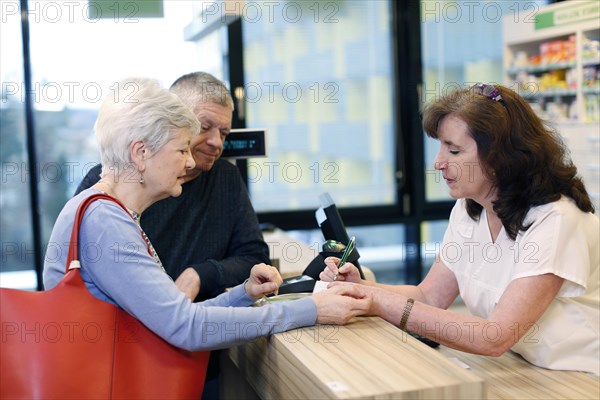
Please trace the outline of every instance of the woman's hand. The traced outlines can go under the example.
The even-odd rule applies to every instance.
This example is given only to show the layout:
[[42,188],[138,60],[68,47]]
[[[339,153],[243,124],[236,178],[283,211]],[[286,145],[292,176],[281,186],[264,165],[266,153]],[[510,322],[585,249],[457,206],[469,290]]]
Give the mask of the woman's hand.
[[320,274],[320,280],[328,282],[337,281],[345,281],[357,283],[363,283],[358,268],[352,264],[348,262],[346,263],[338,269],[338,265],[341,259],[334,257],[329,257],[325,259],[326,266]]
[[249,279],[245,282],[245,290],[248,296],[254,299],[260,298],[268,294],[276,293],[282,282],[281,276],[276,268],[262,263],[254,266],[251,271]]
[[317,323],[322,324],[335,324],[342,325],[347,323],[351,318],[370,313],[372,306],[372,297],[368,292],[364,291],[362,286],[351,284],[345,284],[336,286],[314,294],[311,296],[317,307]]

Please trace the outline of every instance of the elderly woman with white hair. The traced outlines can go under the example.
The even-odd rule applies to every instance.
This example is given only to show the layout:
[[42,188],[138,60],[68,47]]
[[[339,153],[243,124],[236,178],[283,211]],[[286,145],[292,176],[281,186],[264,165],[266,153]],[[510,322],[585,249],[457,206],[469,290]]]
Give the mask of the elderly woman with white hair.
[[[260,336],[318,323],[345,323],[354,316],[365,314],[370,308],[371,298],[356,287],[340,287],[294,301],[260,307],[247,307],[262,296],[276,291],[282,280],[275,268],[262,264],[254,266],[246,282],[215,298],[199,303],[192,303],[164,271],[160,259],[145,236],[140,234],[139,220],[145,209],[160,199],[181,194],[186,170],[194,168],[194,161],[190,153],[190,140],[201,131],[197,119],[176,95],[162,88],[156,81],[144,79],[122,81],[101,107],[95,129],[101,153],[103,167],[100,181],[68,201],[55,223],[44,265],[44,283],[47,290],[53,287],[63,278],[70,234],[77,208],[90,195],[104,193],[120,201],[128,209],[128,213],[114,201],[97,200],[86,209],[80,228],[81,274],[87,288],[95,297],[120,307],[139,320],[151,330],[174,346],[193,351],[225,348]],[[251,324],[253,328],[234,335],[245,324]],[[209,332],[208,326],[219,328]]]

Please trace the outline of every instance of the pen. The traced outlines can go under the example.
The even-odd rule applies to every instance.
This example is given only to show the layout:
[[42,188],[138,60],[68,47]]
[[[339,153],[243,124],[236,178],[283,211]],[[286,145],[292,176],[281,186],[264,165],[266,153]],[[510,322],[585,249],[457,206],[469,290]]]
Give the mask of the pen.
[[[355,246],[355,238],[353,235],[350,240],[344,251],[340,260],[338,264],[338,269],[345,264],[349,256],[352,252]],[[337,270],[334,279],[336,281],[338,274]]]

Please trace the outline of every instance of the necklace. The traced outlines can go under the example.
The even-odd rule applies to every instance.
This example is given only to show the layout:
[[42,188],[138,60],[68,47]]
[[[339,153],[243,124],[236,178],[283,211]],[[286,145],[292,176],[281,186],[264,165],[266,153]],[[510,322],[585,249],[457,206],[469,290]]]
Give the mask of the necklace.
[[[143,238],[146,243],[155,262],[160,266],[162,270],[166,273],[166,271],[156,251],[145,232],[141,226],[141,215],[135,211],[130,209],[127,206],[127,211],[136,223],[137,224]],[[104,193],[118,200],[116,196],[114,195],[114,191],[109,183],[101,179],[101,180],[97,182],[109,190],[103,190],[97,189]]]
[[131,209],[127,208],[127,210],[137,224],[144,240],[147,244],[150,250],[154,260],[166,274],[166,271],[157,253],[146,234],[141,226],[141,215]]

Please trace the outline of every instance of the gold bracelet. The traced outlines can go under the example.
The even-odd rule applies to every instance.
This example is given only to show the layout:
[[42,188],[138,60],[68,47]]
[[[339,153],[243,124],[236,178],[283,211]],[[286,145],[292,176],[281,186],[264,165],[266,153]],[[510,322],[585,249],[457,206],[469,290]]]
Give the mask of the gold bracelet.
[[408,298],[399,324],[399,328],[404,331],[406,331],[406,325],[411,311],[414,304],[414,299],[410,298]]

